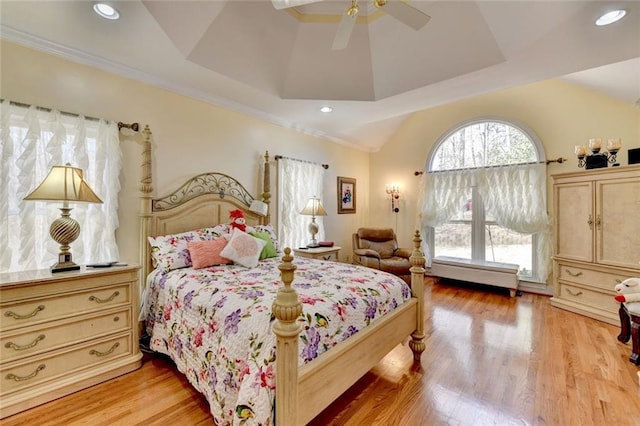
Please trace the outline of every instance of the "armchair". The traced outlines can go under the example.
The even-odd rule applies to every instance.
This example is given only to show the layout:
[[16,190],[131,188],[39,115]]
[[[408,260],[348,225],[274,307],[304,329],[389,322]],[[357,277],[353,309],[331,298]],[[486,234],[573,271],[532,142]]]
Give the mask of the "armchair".
[[411,250],[403,248],[398,248],[397,240],[393,229],[389,228],[360,228],[352,235],[353,247],[353,263],[395,274],[409,283],[411,275],[409,270],[411,266],[409,259],[411,254]]

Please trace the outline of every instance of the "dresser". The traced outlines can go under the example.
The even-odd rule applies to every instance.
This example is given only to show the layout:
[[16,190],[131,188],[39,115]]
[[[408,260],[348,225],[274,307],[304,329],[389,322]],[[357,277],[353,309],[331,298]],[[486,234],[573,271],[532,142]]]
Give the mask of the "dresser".
[[108,267],[51,274],[48,270],[0,274],[0,419],[16,413],[137,369],[141,364],[142,355],[138,348],[137,313],[138,300],[138,266]]
[[300,249],[293,249],[295,256],[318,259],[325,260],[339,261],[339,253],[342,247],[336,246],[330,247],[323,247]]
[[551,301],[552,305],[616,325],[620,324],[614,286],[626,278],[640,276],[640,165],[597,169],[553,175],[554,231],[555,250],[553,259],[554,295]]

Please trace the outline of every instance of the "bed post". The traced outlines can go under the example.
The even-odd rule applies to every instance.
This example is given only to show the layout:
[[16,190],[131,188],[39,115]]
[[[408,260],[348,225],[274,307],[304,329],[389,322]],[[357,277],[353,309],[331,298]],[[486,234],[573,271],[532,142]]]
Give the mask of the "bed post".
[[296,321],[302,311],[302,305],[295,290],[291,287],[296,267],[292,263],[291,249],[287,247],[284,251],[283,262],[278,266],[284,286],[279,289],[272,307],[273,312],[277,319],[273,327],[273,331],[276,336],[276,400],[275,407],[276,425],[283,426],[296,425],[298,413],[297,411],[298,397],[298,338],[301,328]]
[[426,347],[423,341],[424,337],[424,274],[425,258],[421,250],[421,243],[420,232],[416,230],[413,238],[414,248],[410,257],[411,266],[411,281],[412,295],[418,300],[417,308],[416,329],[411,335],[411,339],[409,345],[413,353],[414,361],[419,363],[421,358],[422,353]]
[[141,167],[140,196],[140,259],[141,269],[140,292],[145,285],[146,276],[150,273],[150,258],[149,251],[150,247],[146,240],[149,235],[149,231],[151,218],[151,194],[153,190],[152,184],[151,149],[151,140],[152,132],[147,124],[143,131],[144,137]]
[[263,202],[267,204],[267,215],[264,217],[263,222],[264,225],[270,224],[270,217],[271,213],[270,204],[270,199],[271,195],[270,188],[270,173],[269,154],[266,150],[264,157],[265,162],[264,163],[263,189],[263,195],[262,193]]

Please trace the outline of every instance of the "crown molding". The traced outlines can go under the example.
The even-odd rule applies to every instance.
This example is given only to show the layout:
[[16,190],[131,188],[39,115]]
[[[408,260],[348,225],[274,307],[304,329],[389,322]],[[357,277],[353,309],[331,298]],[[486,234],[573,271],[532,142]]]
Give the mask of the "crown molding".
[[214,96],[184,85],[176,84],[168,80],[138,69],[95,55],[50,41],[21,31],[0,23],[0,38],[23,46],[78,63],[96,68],[124,77],[157,87],[194,99],[252,117],[307,135],[327,140],[331,142],[361,151],[372,152],[371,150],[359,146],[341,138],[336,137],[314,128],[302,127],[298,124],[247,106],[234,102],[222,97]]

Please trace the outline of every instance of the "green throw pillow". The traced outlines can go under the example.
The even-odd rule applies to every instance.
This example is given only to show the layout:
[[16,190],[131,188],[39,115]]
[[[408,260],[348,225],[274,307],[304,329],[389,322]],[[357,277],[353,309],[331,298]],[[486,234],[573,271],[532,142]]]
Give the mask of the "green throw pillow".
[[277,257],[277,252],[274,245],[268,232],[259,232],[254,231],[248,233],[255,237],[266,241],[265,247],[263,248],[259,257],[260,260],[268,258]]

